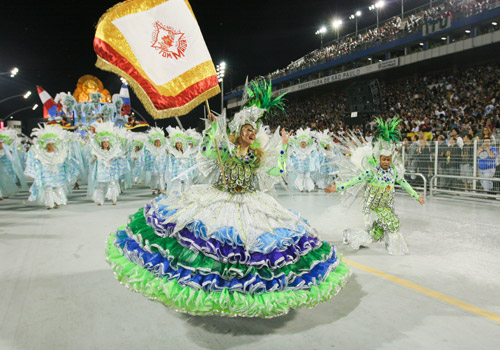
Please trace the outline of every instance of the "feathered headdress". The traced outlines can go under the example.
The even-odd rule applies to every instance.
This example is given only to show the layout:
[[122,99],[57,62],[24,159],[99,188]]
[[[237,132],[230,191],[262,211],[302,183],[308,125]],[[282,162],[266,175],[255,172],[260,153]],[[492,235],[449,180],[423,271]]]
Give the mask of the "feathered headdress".
[[388,156],[393,155],[395,152],[397,143],[401,141],[401,135],[400,131],[396,129],[398,125],[402,120],[396,116],[392,120],[384,121],[379,117],[375,119],[377,123],[375,126],[375,129],[373,139],[373,149],[374,155],[377,160],[379,159],[381,155]]
[[0,142],[3,142],[9,145],[11,145],[17,138],[17,132],[15,129],[9,128],[5,128],[4,130],[0,130]]
[[333,144],[333,140],[329,134],[329,130],[327,129],[326,129],[320,132],[313,132],[313,135],[317,142],[319,144],[324,148],[329,144]]
[[145,133],[141,133],[137,132],[136,133],[132,133],[131,139],[134,146],[136,146],[143,147],[145,142],[147,142],[148,137],[147,136]]
[[95,137],[100,145],[103,141],[107,141],[111,143],[110,144],[116,141],[117,137],[116,132],[117,134],[117,129],[111,121],[105,121],[107,122],[97,123],[93,125],[95,129]]
[[166,129],[169,136],[169,138],[170,142],[173,147],[179,142],[183,145],[183,149],[185,148],[186,144],[186,138],[183,130],[178,127],[174,127],[168,126]]
[[160,140],[162,147],[165,143],[165,137],[164,132],[161,128],[157,127],[151,127],[147,132],[147,136],[150,143],[153,144],[156,140]]
[[259,127],[259,120],[262,116],[266,110],[258,107],[254,105],[255,106],[245,107],[243,109],[236,113],[232,121],[228,125],[230,130],[232,134],[238,134],[244,125],[251,125],[256,131]]
[[285,99],[283,98],[286,93],[283,94],[275,98],[272,97],[272,85],[270,81],[269,84],[266,80],[262,80],[258,82],[253,81],[250,83],[250,87],[247,87],[248,101],[247,105],[252,106],[254,105],[267,111],[269,111],[276,108],[284,112],[284,103]]
[[116,127],[116,134],[122,145],[122,147],[125,147],[127,144],[131,136],[131,131],[128,130],[124,127]]
[[192,144],[195,146],[196,146],[200,143],[202,139],[202,135],[195,130],[196,129],[189,128],[184,132],[187,143]]
[[295,136],[293,138],[296,144],[299,145],[302,141],[306,142],[307,146],[311,145],[313,141],[313,131],[309,128],[304,129],[300,128],[295,132]]
[[34,128],[31,136],[36,138],[35,143],[38,143],[44,149],[49,143],[53,143],[57,149],[65,140],[67,140],[69,135],[67,131],[63,130],[61,126],[57,125],[50,125],[46,124],[40,125],[40,123],[38,128]]
[[248,97],[248,104],[240,110],[229,124],[230,133],[236,134],[240,132],[242,126],[248,124],[255,128],[257,132],[261,124],[259,120],[267,110],[268,112],[274,109],[278,109],[284,111],[284,94],[274,98],[272,96],[272,84],[264,80],[259,81],[252,81],[249,87],[246,87],[246,94]]

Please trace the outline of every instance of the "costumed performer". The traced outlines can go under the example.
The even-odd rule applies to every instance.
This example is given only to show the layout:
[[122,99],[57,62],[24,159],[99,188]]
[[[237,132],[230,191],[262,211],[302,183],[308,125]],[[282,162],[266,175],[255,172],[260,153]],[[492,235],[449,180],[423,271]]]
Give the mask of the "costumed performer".
[[293,139],[292,150],[290,156],[290,162],[292,166],[290,170],[292,174],[291,179],[296,178],[293,180],[293,185],[301,192],[311,192],[315,188],[314,183],[311,177],[311,174],[316,172],[320,169],[319,160],[319,155],[314,140],[312,136],[312,132],[309,128],[305,129],[299,128],[301,129],[297,130]]
[[132,133],[131,144],[130,158],[129,158],[133,184],[137,184],[145,182],[146,177],[145,162],[145,148],[144,146],[147,141],[147,137],[145,133],[140,132]]
[[168,163],[167,142],[163,130],[157,127],[151,127],[147,133],[148,138],[145,144],[145,153],[146,175],[146,184],[148,184],[152,191],[152,195],[163,193],[166,191],[166,176]]
[[17,133],[16,129],[6,128],[0,131],[0,201],[1,199],[13,196],[19,191],[18,182],[22,190],[27,190],[28,188],[24,178],[24,170],[17,151],[16,141],[17,137]]
[[167,177],[168,181],[168,194],[180,194],[189,188],[193,171],[189,170],[192,164],[191,159],[192,155],[196,150],[188,147],[187,140],[183,130],[178,127],[169,127],[166,128],[169,135],[168,142],[168,148],[169,152],[168,161],[168,173]]
[[339,170],[337,163],[340,161],[340,155],[335,144],[329,134],[329,130],[327,129],[320,132],[316,132],[313,134],[317,144],[319,159],[319,170],[316,174],[316,184],[318,188],[323,189],[327,188],[329,183],[332,183],[334,178],[336,177]]
[[332,245],[318,238],[316,230],[301,216],[283,207],[271,196],[258,190],[276,183],[285,170],[289,133],[277,130],[265,143],[261,136],[260,118],[268,107],[281,104],[271,98],[270,89],[253,86],[253,93],[259,95],[269,93],[264,100],[250,99],[252,106],[243,108],[229,125],[230,135],[226,134],[226,123],[224,115],[217,119],[210,113],[211,126],[204,132],[202,152],[216,170],[219,149],[223,169],[214,185],[194,185],[183,194],[159,197],[130,217],[128,225],[121,227],[109,236],[106,254],[118,280],[127,287],[178,311],[198,315],[242,316],[247,317],[274,317],[288,313],[292,309],[314,306],[331,298],[340,291],[348,278],[350,271]]
[[[332,184],[324,191],[328,193],[345,191],[357,184],[361,183],[365,184],[363,212],[365,216],[365,230],[354,230],[348,229],[343,232],[343,238],[344,244],[349,244],[354,249],[358,249],[375,241],[384,241],[390,255],[403,255],[409,253],[406,242],[400,231],[400,222],[395,212],[394,206],[395,188],[396,183],[400,185],[416,200],[423,205],[425,202],[422,196],[417,193],[404,178],[404,168],[400,159],[396,157],[396,146],[401,136],[396,127],[401,120],[397,118],[386,122],[378,118],[372,144],[367,143],[361,144],[353,137],[348,149],[351,159],[350,163],[354,165],[359,173],[347,181],[336,185]],[[344,138],[344,145],[348,143]]]
[[87,197],[95,202],[99,207],[104,204],[105,198],[112,201],[115,206],[120,192],[119,178],[120,174],[120,158],[122,154],[121,144],[117,137],[117,129],[112,122],[108,122],[94,123],[95,133],[89,140],[89,144],[91,156],[91,163],[89,169],[89,173],[87,193]]
[[34,129],[31,135],[35,137],[33,141],[34,143],[29,152],[26,165],[25,174],[35,180],[30,189],[29,201],[35,201],[40,205],[44,205],[49,209],[58,208],[62,205],[67,204],[67,194],[76,182],[80,167],[76,159],[70,156],[70,134],[58,125],[48,125],[46,124]]

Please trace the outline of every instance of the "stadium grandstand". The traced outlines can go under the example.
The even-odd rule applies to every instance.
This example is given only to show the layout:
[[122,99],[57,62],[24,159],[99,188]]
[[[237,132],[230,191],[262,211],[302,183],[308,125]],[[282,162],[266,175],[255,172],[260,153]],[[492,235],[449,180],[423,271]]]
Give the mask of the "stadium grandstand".
[[[274,129],[279,126],[295,129],[308,127],[317,130],[328,130],[340,135],[352,132],[369,140],[373,130],[375,115],[390,119],[396,115],[402,117],[401,130],[406,142],[401,148],[410,174],[410,181],[435,193],[455,194],[500,199],[500,158],[497,153],[500,146],[500,61],[495,53],[500,49],[500,1],[449,1],[440,1],[406,12],[404,17],[395,16],[379,24],[339,38],[293,62],[286,67],[253,79],[271,79],[275,94],[287,93],[287,113],[273,116],[266,121]],[[223,97],[230,112],[241,105],[243,85]],[[481,153],[486,139],[490,139],[496,159],[492,160],[490,169],[485,172]]]

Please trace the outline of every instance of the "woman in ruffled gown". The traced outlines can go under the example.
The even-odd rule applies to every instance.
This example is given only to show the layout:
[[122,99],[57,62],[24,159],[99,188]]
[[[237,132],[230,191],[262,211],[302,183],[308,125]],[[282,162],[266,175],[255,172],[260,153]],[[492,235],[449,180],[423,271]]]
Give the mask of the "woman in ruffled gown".
[[62,205],[67,205],[67,194],[76,181],[80,167],[75,159],[70,156],[69,143],[69,133],[58,126],[44,125],[34,129],[32,135],[35,136],[34,145],[29,152],[26,165],[25,174],[34,180],[30,190],[29,201],[35,201],[40,205],[44,205],[49,209],[58,208]]
[[285,169],[289,134],[282,130],[280,138],[279,130],[264,144],[258,119],[265,110],[252,106],[239,112],[228,126],[233,134],[228,142],[223,117],[217,122],[211,114],[212,125],[204,133],[202,153],[217,163],[219,149],[224,172],[213,185],[195,185],[181,195],[161,196],[131,216],[128,223],[109,236],[106,254],[118,280],[129,288],[178,311],[199,315],[214,315],[256,317],[274,317],[288,313],[292,309],[314,306],[329,299],[339,292],[347,280],[350,272],[333,245],[319,239],[316,231],[298,214],[283,207],[271,196],[261,191],[263,183],[275,184],[261,178],[280,177]]
[[119,182],[120,170],[120,159],[123,155],[122,151],[121,144],[117,137],[117,129],[112,122],[95,123],[95,134],[89,141],[92,158],[89,173],[88,180],[87,197],[93,200],[99,207],[104,204],[105,199],[111,200],[113,205],[116,205],[119,196],[121,191]]
[[146,176],[146,182],[151,189],[153,195],[163,193],[166,191],[166,180],[165,178],[168,166],[168,158],[166,142],[167,142],[162,129],[154,127],[147,132],[148,139],[145,145],[145,166],[147,171]]
[[167,127],[167,131],[169,135],[169,142],[168,149],[169,149],[167,178],[168,180],[168,189],[167,193],[170,195],[173,194],[177,195],[186,191],[189,187],[192,180],[192,171],[189,170],[193,166],[192,159],[193,152],[194,154],[196,149],[187,146],[187,136],[184,131],[177,127]]

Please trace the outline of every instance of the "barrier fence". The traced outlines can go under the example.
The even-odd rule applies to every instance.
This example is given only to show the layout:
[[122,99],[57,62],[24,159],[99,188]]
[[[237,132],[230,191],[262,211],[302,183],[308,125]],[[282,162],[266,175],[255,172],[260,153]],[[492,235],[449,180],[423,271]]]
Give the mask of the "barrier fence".
[[430,142],[423,139],[403,144],[400,150],[407,173],[405,177],[409,183],[417,189],[428,189],[431,196],[442,193],[489,198],[500,199],[500,142],[493,139],[476,140],[472,141],[467,136],[463,139],[459,137],[452,137],[448,143],[444,140]]

